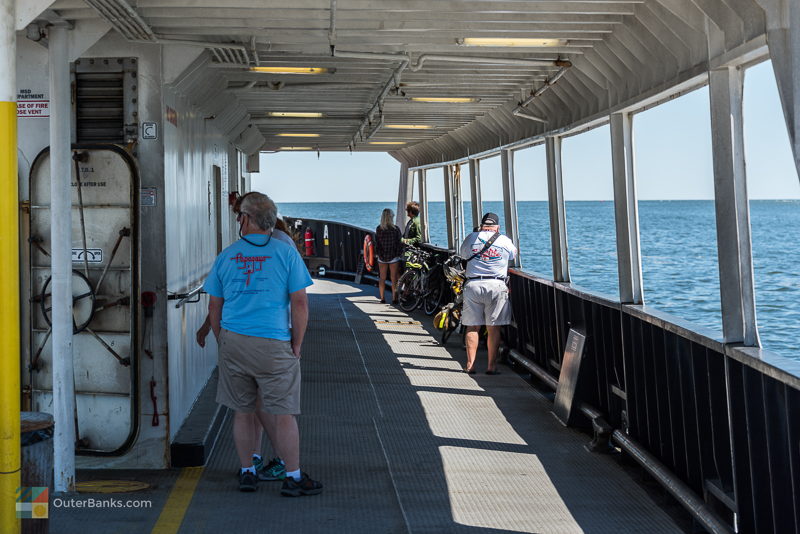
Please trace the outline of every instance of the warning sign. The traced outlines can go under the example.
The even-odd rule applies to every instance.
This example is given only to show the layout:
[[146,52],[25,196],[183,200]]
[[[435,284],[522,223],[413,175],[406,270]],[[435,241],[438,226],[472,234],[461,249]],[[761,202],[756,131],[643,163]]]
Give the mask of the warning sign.
[[49,100],[38,100],[36,101],[19,101],[17,104],[17,117],[49,117]]
[[17,96],[17,117],[49,117],[49,101],[44,93],[35,92],[31,89],[19,89]]
[[144,187],[140,189],[140,206],[148,206],[152,207],[157,205],[157,188]]

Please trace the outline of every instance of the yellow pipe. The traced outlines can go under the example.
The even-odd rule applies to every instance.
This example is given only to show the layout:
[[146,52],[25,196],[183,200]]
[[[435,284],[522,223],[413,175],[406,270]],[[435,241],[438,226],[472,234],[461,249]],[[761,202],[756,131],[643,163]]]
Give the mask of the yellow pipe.
[[17,490],[21,485],[20,469],[21,465],[20,420],[20,368],[19,255],[17,149],[17,122],[15,102],[0,102],[0,532],[17,533],[20,529],[20,521],[16,516],[16,500]]

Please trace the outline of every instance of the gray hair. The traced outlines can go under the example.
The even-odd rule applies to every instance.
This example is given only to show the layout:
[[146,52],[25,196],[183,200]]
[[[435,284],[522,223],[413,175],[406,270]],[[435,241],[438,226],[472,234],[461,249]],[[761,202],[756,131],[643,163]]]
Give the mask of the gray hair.
[[246,214],[251,218],[252,222],[262,230],[269,231],[273,229],[276,223],[277,217],[277,207],[273,201],[266,195],[258,192],[251,192],[243,198],[240,208],[240,212]]

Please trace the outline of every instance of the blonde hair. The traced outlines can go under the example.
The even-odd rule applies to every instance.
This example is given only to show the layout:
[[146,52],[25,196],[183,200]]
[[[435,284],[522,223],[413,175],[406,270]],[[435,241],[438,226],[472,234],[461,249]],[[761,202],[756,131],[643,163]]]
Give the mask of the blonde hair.
[[395,214],[390,208],[385,208],[382,213],[380,223],[380,227],[385,230],[387,230],[394,226],[394,220]]

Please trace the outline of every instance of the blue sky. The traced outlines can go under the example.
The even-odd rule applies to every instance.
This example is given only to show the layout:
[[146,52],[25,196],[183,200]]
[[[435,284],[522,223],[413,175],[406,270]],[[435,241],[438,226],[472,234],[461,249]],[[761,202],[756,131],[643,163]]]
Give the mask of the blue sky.
[[[635,151],[638,194],[640,199],[713,199],[713,190],[708,91],[706,87],[634,116]],[[386,153],[320,153],[285,152],[261,155],[261,172],[253,176],[253,189],[266,192],[277,202],[391,201],[396,199],[400,165]],[[749,194],[752,199],[800,198],[800,182],[795,169],[771,64],[766,61],[746,71],[744,103],[746,150]],[[567,200],[609,200],[613,198],[611,178],[610,142],[608,125],[563,140],[563,164],[565,196]],[[546,200],[546,178],[544,148],[540,146],[518,151],[514,157],[517,200]],[[483,200],[502,200],[499,157],[482,161],[481,171]],[[429,198],[433,201],[443,200],[444,190],[439,170],[429,174]]]

